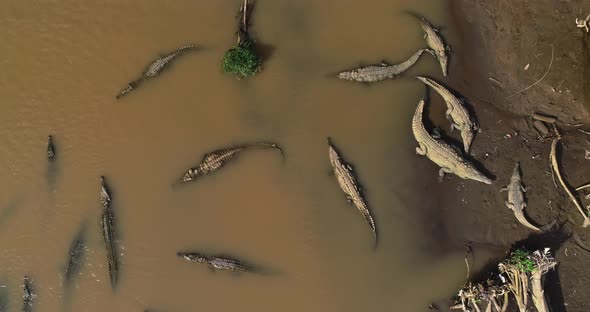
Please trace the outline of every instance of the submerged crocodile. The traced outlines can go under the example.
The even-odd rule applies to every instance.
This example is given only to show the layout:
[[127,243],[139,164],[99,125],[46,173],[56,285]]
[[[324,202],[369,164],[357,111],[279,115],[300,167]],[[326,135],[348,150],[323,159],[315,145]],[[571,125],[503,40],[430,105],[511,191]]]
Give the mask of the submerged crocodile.
[[188,50],[195,49],[198,47],[195,45],[190,44],[185,46],[181,47],[170,53],[154,61],[147,66],[144,71],[141,77],[129,83],[116,97],[116,99],[119,99],[130,92],[135,89],[147,79],[152,78],[156,76],[162,72],[170,64],[178,57]]
[[110,207],[111,201],[112,201],[110,191],[106,183],[104,176],[101,176],[100,179],[101,189],[100,196],[100,200],[102,205],[105,209],[109,207]]
[[415,77],[436,91],[444,100],[447,106],[447,109],[445,113],[447,119],[451,121],[451,130],[456,129],[460,131],[464,147],[464,151],[468,154],[475,134],[478,129],[478,127],[461,99],[456,96],[441,84],[430,78],[421,76]]
[[398,76],[407,70],[417,62],[424,51],[430,51],[426,49],[421,49],[416,52],[407,60],[399,64],[394,65],[390,65],[383,63],[380,65],[373,65],[342,72],[337,75],[339,79],[363,82],[376,82],[388,79],[392,79]]
[[25,312],[29,312],[31,311],[33,306],[33,302],[36,296],[34,292],[34,289],[31,281],[29,277],[25,275],[24,277],[23,292],[23,307],[22,311]]
[[47,156],[49,160],[50,161],[54,160],[55,156],[55,147],[53,141],[52,135],[49,135],[48,137],[47,150]]
[[439,62],[444,76],[447,76],[448,70],[448,53],[450,52],[450,48],[445,44],[441,35],[438,29],[434,28],[424,17],[420,16],[415,16],[417,19],[424,32],[424,39],[426,40],[428,47],[434,51],[434,54]]
[[82,228],[71,243],[68,255],[69,255],[65,270],[64,279],[64,283],[67,285],[79,271],[82,264],[82,259],[84,256],[85,249],[84,236],[84,228]]
[[508,208],[512,210],[518,222],[524,226],[534,231],[542,231],[539,228],[531,224],[526,218],[524,214],[524,210],[526,207],[526,202],[524,196],[524,192],[526,192],[526,189],[522,183],[521,178],[520,170],[520,166],[519,162],[517,162],[510,180],[510,184],[501,190],[504,191],[508,191],[508,199],[505,203]]
[[197,167],[191,168],[184,174],[180,180],[181,183],[184,183],[195,180],[199,177],[209,174],[216,171],[224,166],[230,161],[234,159],[242,152],[249,149],[253,149],[257,148],[262,149],[272,148],[277,149],[282,153],[282,149],[278,144],[269,142],[258,142],[256,143],[240,145],[216,150],[205,154]]
[[114,226],[114,217],[112,208],[110,204],[111,202],[111,198],[104,177],[101,176],[100,183],[101,181],[101,202],[104,208],[101,218],[101,224],[103,237],[107,254],[107,260],[111,285],[114,289],[118,281],[118,257]]
[[213,270],[239,271],[240,272],[252,272],[255,270],[252,266],[245,264],[241,261],[223,256],[210,256],[194,252],[178,252],[177,256],[181,257],[189,261],[199,263],[207,263],[210,269]]
[[348,200],[353,203],[356,208],[360,211],[371,228],[374,239],[377,240],[376,224],[362,195],[360,186],[358,183],[354,173],[352,167],[344,161],[338,153],[330,138],[328,138],[329,154],[329,158],[339,185],[342,190],[347,196]]
[[469,179],[489,184],[493,183],[490,179],[476,169],[474,165],[460,155],[460,150],[443,141],[438,135],[434,137],[427,131],[423,123],[423,114],[425,103],[423,98],[418,105],[412,121],[412,128],[414,136],[419,145],[415,150],[418,155],[426,156],[440,167],[439,174],[441,181],[446,173],[452,173],[464,179]]

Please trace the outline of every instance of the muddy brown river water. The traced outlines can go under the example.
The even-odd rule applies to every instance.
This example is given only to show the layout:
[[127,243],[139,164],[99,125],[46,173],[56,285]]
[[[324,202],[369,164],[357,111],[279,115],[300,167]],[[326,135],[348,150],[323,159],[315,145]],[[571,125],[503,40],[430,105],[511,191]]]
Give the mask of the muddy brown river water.
[[[264,71],[252,79],[240,81],[220,73],[220,57],[235,41],[236,13],[241,1],[129,1],[83,2],[67,0],[53,2],[5,2],[0,5],[0,88],[2,113],[0,119],[0,298],[9,311],[22,311],[23,276],[28,274],[34,285],[33,311],[241,311],[425,311],[430,301],[450,296],[465,279],[462,246],[446,248],[437,233],[437,195],[430,191],[436,180],[436,172],[422,170],[426,160],[416,156],[409,120],[425,88],[411,76],[421,74],[441,77],[436,60],[426,55],[404,77],[369,86],[335,79],[334,73],[362,64],[400,62],[425,45],[420,27],[404,10],[419,11],[437,25],[446,24],[444,1],[368,1],[258,0],[250,32],[265,48]],[[380,246],[372,250],[371,234],[361,215],[347,202],[330,171],[326,139],[329,135],[356,170],[377,223]],[[252,151],[214,175],[176,189],[170,186],[186,169],[197,164],[204,153],[227,145],[260,140],[276,141],[285,148],[285,161],[275,151]],[[111,289],[100,225],[99,176],[105,174],[112,189],[121,263],[118,287]],[[175,256],[178,250],[199,250],[229,254],[271,268],[273,275],[212,273],[203,265],[184,261]],[[118,101],[114,96],[155,58],[190,42],[204,47],[179,59],[169,70]],[[63,281],[68,251],[75,237],[84,238],[83,263],[69,284]],[[48,134],[55,136],[56,160],[49,166],[45,153]]]

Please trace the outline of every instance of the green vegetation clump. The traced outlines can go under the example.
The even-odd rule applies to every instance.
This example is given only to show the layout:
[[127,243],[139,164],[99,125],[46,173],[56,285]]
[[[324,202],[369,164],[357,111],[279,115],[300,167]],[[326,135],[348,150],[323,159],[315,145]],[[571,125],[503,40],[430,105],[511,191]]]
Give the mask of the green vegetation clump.
[[226,52],[223,57],[221,66],[223,71],[227,74],[236,75],[240,77],[248,77],[254,75],[261,70],[262,60],[256,53],[254,50],[254,45],[251,41],[245,40],[240,42],[233,48],[227,51]]
[[521,249],[518,249],[512,253],[510,259],[510,263],[514,265],[520,270],[527,273],[533,272],[537,267],[535,262],[534,262],[530,256],[530,253],[525,250]]

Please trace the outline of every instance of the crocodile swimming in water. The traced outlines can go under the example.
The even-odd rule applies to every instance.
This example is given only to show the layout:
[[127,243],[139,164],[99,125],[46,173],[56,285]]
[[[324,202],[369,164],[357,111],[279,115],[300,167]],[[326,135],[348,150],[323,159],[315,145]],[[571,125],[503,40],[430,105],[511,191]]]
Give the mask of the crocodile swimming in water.
[[415,150],[418,155],[426,156],[440,167],[439,174],[441,181],[446,173],[452,173],[464,179],[469,179],[489,184],[493,183],[490,179],[476,169],[474,165],[460,155],[460,150],[443,141],[439,136],[433,137],[426,129],[423,123],[423,114],[425,102],[423,98],[418,105],[412,121],[412,130],[415,138],[419,145]]
[[447,119],[451,121],[451,130],[456,129],[460,131],[464,147],[464,152],[469,153],[470,149],[475,133],[478,129],[478,127],[465,106],[464,102],[443,86],[431,78],[420,76],[415,77],[434,90],[443,98],[447,106],[447,109],[445,113]]
[[339,185],[342,190],[347,196],[348,200],[353,203],[355,207],[359,210],[371,228],[374,239],[377,240],[376,224],[362,195],[360,186],[358,183],[354,173],[352,167],[344,161],[338,153],[330,138],[328,138],[327,141],[329,149],[329,158]]
[[178,252],[177,256],[181,257],[189,261],[199,263],[208,263],[210,270],[224,270],[228,271],[251,272],[255,271],[253,267],[242,262],[238,260],[229,258],[224,256],[209,256],[194,252]]
[[415,15],[414,16],[418,21],[424,32],[424,37],[427,43],[428,47],[434,51],[435,56],[439,62],[444,76],[447,76],[448,72],[448,53],[450,52],[450,48],[445,44],[441,35],[438,29],[434,28],[424,17]]
[[407,60],[402,63],[394,65],[390,65],[383,63],[380,65],[373,65],[342,72],[337,75],[338,78],[345,80],[364,82],[376,82],[388,79],[392,79],[398,76],[407,70],[417,62],[423,52],[427,51],[431,52],[427,49],[421,49],[416,52]]
[[49,160],[49,161],[53,161],[55,157],[55,148],[52,135],[49,135],[48,137],[47,150],[47,156]]
[[107,254],[107,260],[111,285],[114,289],[118,281],[118,259],[117,246],[114,227],[115,218],[114,217],[111,205],[111,197],[103,175],[100,179],[101,187],[101,202],[104,209],[101,218],[101,224],[103,237]]
[[531,224],[526,218],[524,214],[524,210],[526,207],[526,202],[524,196],[524,192],[526,192],[526,189],[522,183],[520,170],[520,166],[519,162],[517,162],[510,180],[510,184],[501,190],[504,191],[508,191],[508,199],[505,203],[508,208],[512,210],[518,222],[524,226],[534,231],[542,231],[539,228]]
[[147,66],[144,71],[141,77],[137,79],[130,82],[116,97],[116,99],[119,99],[138,87],[140,85],[147,79],[152,78],[158,75],[174,61],[178,57],[184,53],[185,51],[198,48],[196,45],[189,44],[178,49],[154,61]]
[[246,144],[215,150],[204,155],[200,163],[197,167],[191,168],[184,174],[180,180],[180,183],[184,183],[195,180],[199,177],[209,174],[216,171],[226,165],[230,161],[234,159],[242,152],[249,149],[260,148],[264,149],[269,148],[278,149],[282,154],[282,149],[278,144],[269,142],[260,142],[256,143]]
[[25,275],[24,277],[23,292],[23,307],[22,311],[24,312],[28,312],[32,311],[33,306],[33,302],[36,296],[32,283],[29,277]]
[[83,259],[85,251],[85,245],[84,241],[85,239],[85,235],[84,228],[82,228],[71,243],[68,255],[68,259],[65,270],[64,278],[64,282],[67,286],[76,274],[78,273],[82,264]]

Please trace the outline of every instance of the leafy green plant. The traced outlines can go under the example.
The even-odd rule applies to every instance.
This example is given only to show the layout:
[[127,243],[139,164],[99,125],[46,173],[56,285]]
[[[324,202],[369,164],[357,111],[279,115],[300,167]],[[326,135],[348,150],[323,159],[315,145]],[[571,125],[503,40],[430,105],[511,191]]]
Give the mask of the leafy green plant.
[[529,252],[520,248],[512,253],[510,259],[510,263],[514,265],[520,270],[528,273],[532,272],[537,268],[536,264],[532,259]]
[[240,77],[248,77],[254,75],[261,70],[262,60],[256,53],[254,49],[254,44],[248,40],[242,40],[235,46],[224,54],[221,65],[222,70],[227,74],[236,75]]

